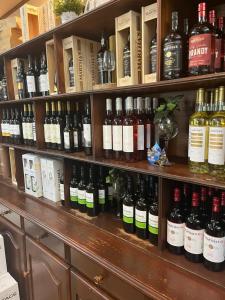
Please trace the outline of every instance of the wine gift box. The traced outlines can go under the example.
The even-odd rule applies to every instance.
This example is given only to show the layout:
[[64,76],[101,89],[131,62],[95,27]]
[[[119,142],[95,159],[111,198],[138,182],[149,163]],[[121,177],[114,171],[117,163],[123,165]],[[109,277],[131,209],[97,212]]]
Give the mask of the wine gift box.
[[[97,55],[97,52],[99,48],[99,43],[89,40],[74,36],[72,36],[63,40],[63,51],[64,67],[65,85],[65,89],[67,93],[75,92],[79,92],[85,90],[92,90],[93,86],[97,79],[97,63],[96,59]],[[72,57],[73,63],[72,67],[74,74],[73,79],[73,85],[71,82],[69,74],[69,68],[72,66],[69,66]]]
[[[141,56],[141,18],[140,14],[133,11],[129,11],[129,12],[116,18],[115,20],[116,42],[116,55],[117,77],[117,85],[122,86],[133,85],[141,83],[141,63],[142,65]],[[129,34],[130,34],[130,62],[131,76],[124,77],[123,62],[123,50],[127,43]]]
[[[157,3],[155,3],[145,7],[142,7],[142,79],[143,83],[147,83],[156,82],[156,72],[152,73],[150,73],[150,54],[149,47],[152,39],[155,35],[156,33],[157,21]],[[156,49],[156,63],[157,61],[157,47]]]
[[7,269],[6,260],[5,253],[4,240],[2,235],[0,233],[0,276],[5,274],[7,273]]
[[6,19],[0,20],[0,41],[1,39],[0,48],[0,53],[4,52],[22,43],[22,38],[21,21],[19,17],[11,17]]
[[19,60],[22,60],[24,64],[25,71],[26,73],[27,67],[27,61],[26,59],[22,59],[14,58],[16,59],[12,59],[11,62],[12,78],[13,81],[14,95],[15,100],[19,100],[18,89],[16,80],[17,74],[17,69],[19,64]]
[[54,40],[50,40],[46,42],[46,54],[48,70],[49,89],[50,95],[56,94],[57,92],[57,90],[55,90],[56,70],[56,65],[54,44]]
[[20,14],[22,26],[22,34],[23,42],[25,42],[39,35],[39,11],[38,7],[32,5],[26,4],[20,8]]

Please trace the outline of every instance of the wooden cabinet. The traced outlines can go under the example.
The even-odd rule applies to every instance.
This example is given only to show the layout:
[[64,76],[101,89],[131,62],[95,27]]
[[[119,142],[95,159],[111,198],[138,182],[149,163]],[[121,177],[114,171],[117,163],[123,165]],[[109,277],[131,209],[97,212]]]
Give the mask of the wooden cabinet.
[[27,289],[26,267],[25,250],[25,238],[24,233],[10,222],[3,217],[0,217],[0,233],[3,235],[4,239],[6,256],[8,272],[12,275],[19,284],[19,288],[21,300],[30,300],[28,296]]
[[29,289],[30,291],[29,300],[70,300],[70,269],[68,265],[62,260],[56,256],[46,248],[28,237],[26,238],[27,261],[29,284]]
[[79,274],[74,271],[71,271],[71,282],[72,296],[72,300],[111,300],[115,298],[112,298],[104,292],[90,283]]

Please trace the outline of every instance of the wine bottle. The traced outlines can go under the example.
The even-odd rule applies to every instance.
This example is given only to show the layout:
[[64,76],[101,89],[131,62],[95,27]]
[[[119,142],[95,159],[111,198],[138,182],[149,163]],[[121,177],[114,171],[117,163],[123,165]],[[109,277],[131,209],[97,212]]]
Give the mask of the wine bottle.
[[9,141],[10,143],[14,143],[14,137],[15,139],[14,132],[14,120],[15,118],[14,111],[13,109],[9,110],[11,111],[10,115],[9,128],[9,134],[10,132]]
[[215,37],[215,52],[214,71],[217,72],[221,72],[222,68],[222,61],[221,57],[222,47],[222,33],[219,29],[217,25],[216,11],[214,10],[210,10],[209,13],[209,23],[212,25]]
[[51,124],[50,121],[50,115],[49,104],[46,100],[45,106],[46,104],[46,113],[44,123],[44,135],[46,147],[47,149],[51,148],[51,139],[50,124]]
[[18,145],[21,144],[22,144],[22,127],[21,127],[22,125],[19,112],[17,107],[15,110],[14,128],[14,143]]
[[72,54],[70,60],[69,58],[68,66],[69,82],[69,86],[72,87],[76,86],[75,85],[75,82],[74,69],[73,57]]
[[207,221],[208,223],[209,218],[207,206],[207,188],[203,187],[201,187],[201,191],[200,208],[200,214],[203,222],[204,228],[205,228]]
[[148,233],[147,225],[148,223],[147,216],[148,218],[148,205],[146,199],[145,187],[145,183],[144,179],[141,179],[140,182],[140,192],[136,201],[135,210],[135,228],[136,234],[139,238],[143,239],[147,239]]
[[6,109],[6,113],[5,126],[5,142],[8,143],[9,141],[10,133],[9,122],[10,120],[9,115],[9,111],[10,110]]
[[22,121],[22,125],[23,139],[25,145],[29,144],[28,143],[28,135],[27,120],[28,113],[27,110],[27,106],[25,103],[24,105]]
[[86,186],[85,173],[85,169],[83,165],[81,165],[80,180],[78,186],[78,207],[80,212],[86,212],[87,208],[86,207]]
[[223,224],[221,220],[221,214],[220,199],[217,197],[213,197],[212,215],[210,220],[206,225],[204,236],[204,247],[203,251],[204,261],[204,266],[208,269],[215,272],[220,271],[223,269],[224,265],[224,259],[225,261],[224,254],[225,234],[225,230],[223,226]]
[[92,129],[91,118],[90,105],[89,100],[87,100],[85,106],[85,112],[83,118],[83,127],[84,145],[84,151],[86,155],[92,155]]
[[150,74],[155,73],[156,73],[157,69],[157,28],[156,26],[155,34],[151,40],[150,43]]
[[123,53],[123,67],[124,77],[130,77],[131,75],[131,58],[130,41],[130,32],[127,39],[127,42],[124,48]]
[[153,123],[154,117],[152,105],[150,97],[146,97],[145,100],[145,146],[146,150],[150,149],[153,147],[154,141],[154,121]]
[[45,53],[43,52],[41,56],[41,62],[40,71],[39,82],[40,92],[42,96],[46,96],[49,95],[49,86],[48,71],[46,57]]
[[56,146],[57,149],[59,150],[63,150],[64,148],[64,136],[63,132],[64,128],[65,127],[63,118],[61,102],[59,101],[58,100],[57,107],[57,112],[55,128]]
[[129,233],[134,233],[135,229],[135,220],[134,216],[135,206],[135,201],[133,195],[132,179],[130,175],[128,175],[127,180],[127,190],[123,198],[123,226],[125,231]]
[[31,104],[28,104],[28,115],[26,123],[27,121],[27,139],[28,145],[32,145],[34,144],[33,131],[33,117],[32,108]]
[[36,121],[35,116],[34,105],[31,106],[32,114],[32,126],[33,140],[33,144],[36,145],[37,138],[36,131]]
[[105,72],[104,63],[104,55],[106,50],[107,52],[107,47],[106,40],[104,34],[102,34],[101,41],[101,47],[97,55],[98,72],[99,76],[99,84],[103,84],[108,83],[108,74],[106,70]]
[[224,229],[225,227],[225,193],[224,190],[221,194],[221,217]]
[[99,211],[102,212],[106,211],[107,207],[107,190],[105,176],[104,170],[102,166],[100,166],[99,169],[98,190],[98,201]]
[[78,101],[76,104],[76,112],[74,114],[73,118],[74,122],[73,127],[73,139],[74,151],[77,152],[81,151],[82,149],[82,132],[80,124],[79,106]]
[[135,152],[137,161],[143,160],[145,157],[145,133],[143,111],[143,101],[142,97],[138,97],[137,100],[137,109],[135,117],[135,132],[137,132],[137,147]]
[[34,70],[33,63],[31,55],[28,55],[28,69],[26,75],[26,81],[28,94],[29,98],[35,97],[37,94],[36,87],[35,74]]
[[6,142],[6,112],[4,108],[2,111],[1,127],[1,133],[2,141],[5,142]]
[[184,215],[182,209],[180,190],[179,188],[175,188],[174,191],[174,199],[172,208],[169,213],[167,221],[167,244],[169,251],[175,254],[182,254],[184,249],[184,229],[185,225],[184,220]]
[[202,219],[200,215],[199,206],[199,194],[195,192],[193,192],[192,197],[192,206],[191,211],[187,217],[186,220],[185,228],[184,233],[184,243],[185,257],[189,260],[193,262],[201,262],[203,257],[203,246],[204,228],[204,224]]
[[89,168],[89,182],[86,188],[86,204],[87,212],[88,216],[92,216],[93,217],[98,215],[98,191],[96,185],[94,181],[94,167],[92,164]]
[[189,22],[188,18],[184,18],[184,22],[183,39],[184,39],[183,46],[183,73],[186,75],[188,75],[188,59],[189,43]]
[[36,92],[36,96],[40,96],[40,89],[39,82],[40,84],[39,79],[40,73],[39,62],[36,56],[34,59],[34,70],[35,82]]
[[18,94],[19,99],[23,99],[26,98],[27,95],[26,94],[27,89],[26,86],[26,76],[24,70],[24,65],[21,59],[20,61],[19,59],[18,64],[18,65],[16,77],[16,82],[17,86]]
[[79,180],[78,173],[78,169],[77,165],[74,164],[72,167],[72,177],[70,183],[70,206],[75,209],[79,208],[78,207],[78,188]]
[[61,174],[60,181],[60,195],[61,203],[64,207],[65,205],[65,198],[64,183],[64,174]]
[[112,132],[113,130],[113,157],[117,160],[118,160],[122,159],[123,143],[123,132],[122,126],[123,122],[122,111],[122,98],[116,98],[116,112],[113,121]]
[[152,244],[157,245],[158,243],[158,233],[159,227],[158,214],[158,183],[156,180],[154,183],[154,196],[153,200],[150,205],[149,209],[148,220],[148,228],[149,240]]
[[103,125],[103,143],[104,157],[107,159],[112,158],[112,99],[107,98],[106,101],[106,116]]
[[183,204],[183,211],[185,218],[189,215],[191,206],[190,196],[190,192],[188,184],[184,183],[183,188],[182,202]]
[[73,151],[73,130],[71,126],[70,120],[70,116],[68,115],[66,115],[66,124],[64,130],[64,147],[65,151],[69,153]]
[[56,131],[57,127],[56,129],[57,122],[56,118],[55,103],[53,100],[51,103],[51,115],[49,128],[50,132],[50,141],[51,149],[57,149],[57,140],[56,135],[57,133]]

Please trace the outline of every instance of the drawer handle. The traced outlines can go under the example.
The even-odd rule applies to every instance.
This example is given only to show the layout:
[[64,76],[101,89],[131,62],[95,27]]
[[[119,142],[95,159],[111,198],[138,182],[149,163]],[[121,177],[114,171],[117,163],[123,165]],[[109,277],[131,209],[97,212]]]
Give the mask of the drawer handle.
[[2,211],[4,212],[0,213],[1,218],[2,217],[8,214],[12,213],[12,211],[10,210],[6,210],[8,211]]
[[95,285],[100,285],[103,281],[103,276],[101,275],[97,275],[94,277],[94,281]]

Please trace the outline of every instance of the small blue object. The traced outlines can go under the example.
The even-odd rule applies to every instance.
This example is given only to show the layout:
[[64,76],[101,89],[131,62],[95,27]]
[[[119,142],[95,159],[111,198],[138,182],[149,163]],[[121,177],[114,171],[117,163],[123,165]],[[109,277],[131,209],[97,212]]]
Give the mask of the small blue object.
[[159,162],[160,156],[162,151],[159,145],[158,144],[157,142],[152,148],[153,149],[148,149],[147,158],[148,162],[152,165],[154,165],[158,160]]

